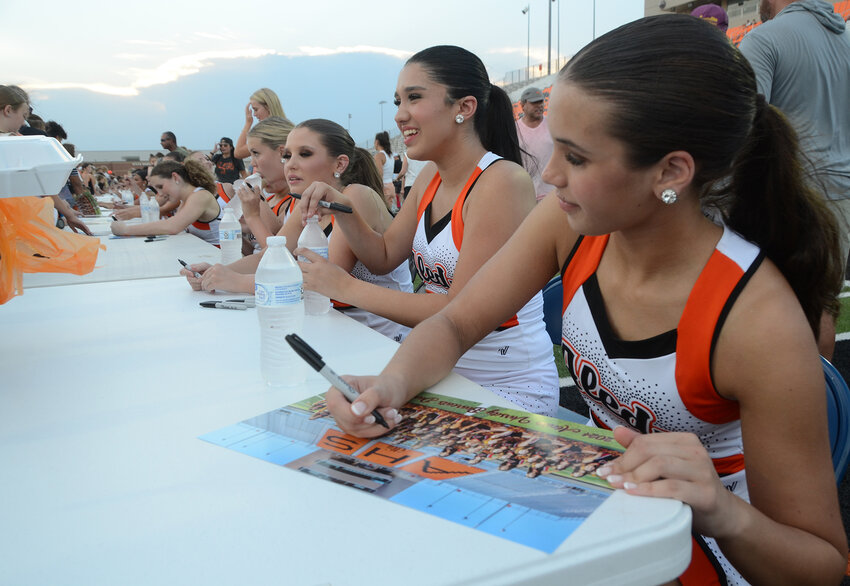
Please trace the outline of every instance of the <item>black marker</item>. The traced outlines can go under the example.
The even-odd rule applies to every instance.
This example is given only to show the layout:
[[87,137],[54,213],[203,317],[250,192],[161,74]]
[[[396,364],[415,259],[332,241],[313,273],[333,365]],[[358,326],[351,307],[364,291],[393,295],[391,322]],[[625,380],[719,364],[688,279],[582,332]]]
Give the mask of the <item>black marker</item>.
[[[320,200],[318,203],[318,206],[333,210],[346,213],[352,213],[352,208],[348,206],[334,202],[328,202],[324,200]],[[290,193],[291,196],[297,199],[301,198],[301,194]]]
[[[188,269],[188,266],[186,262],[178,258],[177,260],[183,267]],[[197,278],[202,278],[202,275],[196,271],[193,271],[193,275]]]
[[[353,403],[359,396],[358,392],[340,377],[324,363],[320,355],[300,337],[296,334],[287,334],[285,339],[295,352],[320,374],[342,393],[348,401]],[[388,429],[389,426],[383,417],[376,409],[371,413],[377,423]]]
[[242,302],[238,302],[237,300],[228,300],[226,301],[208,301],[200,302],[200,306],[207,308],[234,309],[232,310],[246,310],[248,307],[248,305]]

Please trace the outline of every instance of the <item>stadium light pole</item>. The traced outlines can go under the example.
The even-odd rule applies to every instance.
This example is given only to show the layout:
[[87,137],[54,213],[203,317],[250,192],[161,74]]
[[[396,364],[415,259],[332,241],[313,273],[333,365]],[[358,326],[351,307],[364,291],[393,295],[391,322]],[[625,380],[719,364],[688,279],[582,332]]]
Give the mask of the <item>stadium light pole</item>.
[[551,75],[551,65],[552,25],[552,14],[551,5],[556,0],[552,0],[549,2],[547,2],[548,8],[548,41],[547,64],[547,75]]
[[383,109],[383,105],[388,102],[386,100],[382,100],[380,101],[379,102],[380,107],[381,125],[381,129],[383,132],[384,128]]
[[592,28],[593,40],[595,40],[596,36],[596,0],[593,0],[593,23]]
[[526,79],[530,79],[530,5],[528,5],[521,10],[523,14],[527,15],[527,26],[528,30],[527,35],[527,60]]

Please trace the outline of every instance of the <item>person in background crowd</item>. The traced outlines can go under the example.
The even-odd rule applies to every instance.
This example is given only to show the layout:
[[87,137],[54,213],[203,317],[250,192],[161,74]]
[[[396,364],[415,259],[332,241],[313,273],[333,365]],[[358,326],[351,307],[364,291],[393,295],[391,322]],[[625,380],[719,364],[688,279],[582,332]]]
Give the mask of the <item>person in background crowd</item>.
[[26,124],[19,129],[20,134],[25,136],[30,135],[46,135],[45,128],[45,124],[42,118],[36,114],[30,112],[26,120]]
[[64,128],[57,122],[51,120],[45,123],[45,132],[46,136],[54,138],[61,142],[68,139],[67,133]]
[[[695,540],[691,565],[680,578],[681,584],[839,584],[847,566],[847,549],[830,455],[823,371],[816,347],[816,334],[824,306],[834,302],[833,286],[843,271],[837,260],[838,234],[835,218],[821,195],[804,182],[796,136],[782,114],[757,93],[754,71],[719,29],[686,15],[669,14],[636,20],[596,39],[570,59],[553,87],[548,119],[556,150],[542,176],[557,189],[540,203],[514,235],[441,313],[415,327],[379,377],[349,377],[361,394],[351,405],[334,389],[327,393],[327,406],[344,432],[371,437],[387,432],[368,415],[379,407],[387,420],[415,394],[444,378],[460,355],[539,290],[560,269],[564,286],[562,350],[596,426],[609,428],[627,451],[595,472],[614,487],[634,496],[676,498],[691,507]],[[724,219],[717,224],[704,214],[707,205]]]
[[[130,178],[129,189],[133,192],[135,200],[138,201],[141,193],[144,192],[150,198],[157,198],[158,205],[161,200],[166,208],[164,211],[160,208],[160,216],[168,216],[179,206],[179,200],[170,201],[165,197],[158,197],[157,191],[149,185],[147,179],[147,172],[143,167],[132,171]],[[141,208],[139,204],[126,207],[119,207],[114,210],[113,215],[117,220],[126,220],[141,217]]]
[[222,183],[232,184],[239,178],[245,178],[247,175],[243,161],[233,155],[234,148],[232,139],[226,137],[222,137],[213,150],[211,160],[214,166],[215,174],[217,180]]
[[79,172],[80,179],[85,189],[86,189],[93,195],[99,195],[100,193],[93,172],[94,168],[91,163],[84,162],[80,165]]
[[185,161],[187,155],[181,151],[175,150],[164,155],[163,158],[164,161],[169,161],[181,163]]
[[[840,257],[841,266],[846,266],[850,249],[850,111],[846,102],[850,93],[850,34],[843,19],[833,12],[832,4],[817,0],[761,0],[760,13],[763,24],[749,32],[740,43],[740,50],[754,68],[758,90],[768,101],[786,114],[803,138],[807,153],[814,166],[812,171],[816,179],[824,184],[829,202],[838,218],[842,235]],[[820,353],[831,360],[835,342],[835,323],[837,313],[823,315],[819,345]]]
[[149,155],[149,160],[148,165],[146,169],[146,176],[150,176],[154,167],[163,160],[163,153],[153,153]]
[[245,122],[242,130],[237,140],[233,156],[240,159],[244,159],[251,156],[247,143],[248,134],[254,122],[254,117],[260,122],[271,116],[287,119],[276,92],[268,88],[261,88],[252,94],[245,109]]
[[424,168],[428,161],[419,161],[410,158],[406,152],[401,155],[404,157],[406,167],[402,180],[402,185],[403,191],[402,202],[406,200],[410,191],[414,184],[415,180]]
[[725,10],[717,4],[710,3],[699,6],[693,10],[690,15],[702,19],[719,28],[722,32],[726,33],[728,26],[728,16]]
[[262,178],[262,188],[245,186],[236,193],[242,203],[243,214],[246,222],[260,248],[265,248],[267,237],[278,233],[297,204],[297,200],[290,195],[290,187],[287,181],[283,158],[287,138],[293,127],[292,123],[286,118],[271,116],[260,122],[251,129],[247,141],[255,172]]
[[215,184],[211,173],[198,162],[188,158],[184,164],[166,160],[155,167],[149,182],[156,190],[158,194],[162,194],[171,201],[178,200],[180,207],[173,216],[156,221],[140,224],[128,224],[123,221],[115,221],[110,224],[113,234],[135,236],[165,234],[176,234],[186,231],[218,247],[218,226],[220,219],[220,208],[215,197]]
[[[21,136],[18,131],[25,121],[31,110],[27,93],[19,87],[14,85],[0,85],[0,136]],[[63,217],[68,226],[75,232],[82,232],[91,236],[90,230],[79,218],[69,203],[57,195],[49,195],[53,201],[56,212]],[[76,168],[71,172],[76,174]]]
[[374,158],[375,163],[382,176],[383,189],[383,193],[388,210],[394,214],[398,211],[395,194],[395,188],[392,181],[394,162],[392,155],[390,139],[388,132],[383,131],[376,134],[374,144],[376,151]]
[[523,165],[532,178],[535,188],[536,198],[538,202],[554,188],[541,178],[542,171],[548,163],[553,151],[553,144],[544,115],[544,95],[537,87],[529,87],[522,92],[520,100],[523,116],[516,121],[517,132],[523,152]]
[[[432,161],[418,177],[406,204],[383,235],[370,228],[358,213],[335,214],[335,229],[343,231],[354,253],[372,273],[382,274],[394,269],[414,254],[416,269],[430,294],[423,295],[387,290],[352,280],[316,279],[316,289],[325,295],[411,327],[440,311],[472,281],[479,268],[505,244],[535,204],[532,181],[520,165],[521,157],[510,100],[502,89],[490,83],[486,68],[477,56],[457,46],[436,46],[419,52],[408,60],[398,78],[395,103],[398,107],[395,119],[411,158]],[[491,329],[491,333],[465,355],[454,370],[531,412],[554,415],[558,407],[559,385],[550,342],[543,323],[541,287],[532,301]],[[316,183],[302,193],[303,216],[329,213],[317,204],[320,199],[350,205],[347,196]],[[309,268],[310,273],[322,267],[318,262]]]
[[165,149],[171,154],[177,153],[179,155],[183,157],[176,161],[181,163],[190,153],[190,151],[184,147],[178,146],[176,136],[172,131],[166,131],[162,133],[160,141],[161,148]]

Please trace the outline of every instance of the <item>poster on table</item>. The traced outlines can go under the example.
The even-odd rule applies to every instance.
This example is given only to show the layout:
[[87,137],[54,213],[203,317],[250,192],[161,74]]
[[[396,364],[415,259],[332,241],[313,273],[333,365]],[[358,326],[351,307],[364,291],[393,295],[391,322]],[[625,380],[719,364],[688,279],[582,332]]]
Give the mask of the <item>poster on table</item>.
[[423,392],[400,410],[404,420],[385,436],[371,439],[357,438],[338,430],[321,394],[201,436],[203,440],[330,482],[354,489],[549,553],[553,552],[609,495],[612,488],[594,473],[597,468],[623,451],[610,432],[552,418]]

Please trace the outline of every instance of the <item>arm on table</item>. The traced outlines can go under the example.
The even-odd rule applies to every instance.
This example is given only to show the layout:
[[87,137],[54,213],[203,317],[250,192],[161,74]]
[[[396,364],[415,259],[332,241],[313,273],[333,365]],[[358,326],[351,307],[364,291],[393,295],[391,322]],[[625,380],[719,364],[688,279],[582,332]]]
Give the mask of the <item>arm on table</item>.
[[[413,329],[390,362],[378,377],[352,377],[353,385],[364,393],[353,405],[349,405],[333,392],[328,393],[328,405],[337,422],[346,432],[365,437],[380,435],[385,430],[379,426],[367,423],[351,409],[358,408],[363,415],[377,407],[397,409],[417,393],[441,380],[450,372],[459,357],[469,348],[515,313],[546,284],[569,253],[576,239],[561,213],[554,198],[549,204],[534,210],[505,245],[478,271],[440,312],[424,321]],[[522,279],[505,279],[505,273],[524,275]],[[423,369],[422,356],[428,356],[428,367]],[[535,263],[528,263],[528,258],[535,258]],[[365,403],[361,408],[354,407],[360,402]],[[436,295],[421,295],[418,297],[436,297]]]

